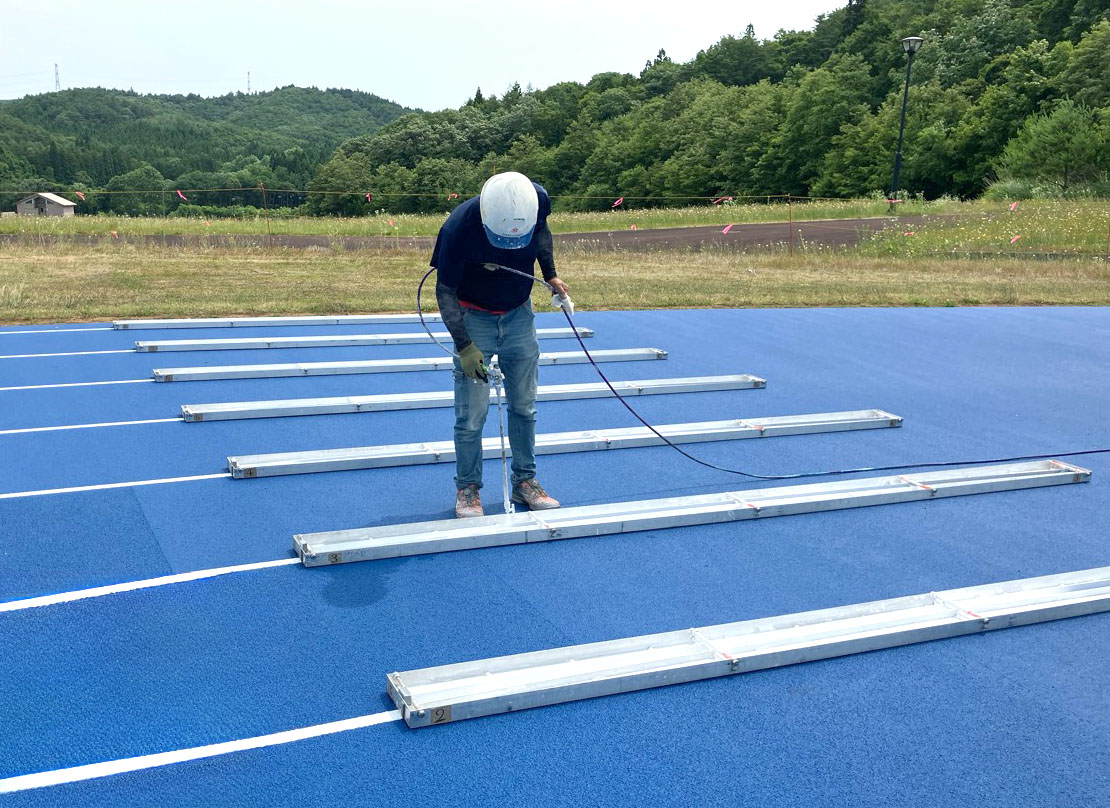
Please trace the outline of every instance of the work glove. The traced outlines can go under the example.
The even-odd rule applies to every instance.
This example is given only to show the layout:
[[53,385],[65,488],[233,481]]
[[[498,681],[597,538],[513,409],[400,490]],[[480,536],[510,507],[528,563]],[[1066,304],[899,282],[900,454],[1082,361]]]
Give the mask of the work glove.
[[464,374],[470,379],[488,382],[488,376],[483,362],[484,356],[474,343],[470,343],[458,353]]

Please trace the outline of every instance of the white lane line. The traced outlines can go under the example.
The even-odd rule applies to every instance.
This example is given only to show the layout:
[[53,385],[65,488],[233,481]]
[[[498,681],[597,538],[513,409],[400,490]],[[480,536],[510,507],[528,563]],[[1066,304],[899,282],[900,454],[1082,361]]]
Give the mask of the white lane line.
[[184,422],[180,416],[172,418],[154,419],[127,421],[68,425],[0,430],[0,435],[22,434],[64,430],[133,425],[176,422]]
[[8,793],[81,781],[223,755],[246,750],[278,745],[402,720],[399,710],[383,712],[255,737],[196,747],[50,771],[0,779],[0,793]]
[[193,481],[227,478],[232,478],[232,473],[224,473],[154,479],[135,481],[59,488],[6,493],[0,493],[0,500],[67,493],[71,493],[124,488]]
[[7,335],[38,334],[39,333],[67,333],[97,331],[111,331],[115,329],[109,327],[91,327],[87,328],[61,329],[44,329],[13,331],[0,331],[0,336]]
[[84,351],[78,352],[43,353],[15,355],[1,355],[0,359],[31,358],[43,358],[67,356],[96,355],[109,354],[136,353],[135,349],[121,349],[117,350]]
[[0,387],[0,391],[11,391],[61,388],[91,386],[124,384],[143,383],[153,383],[155,379],[133,379],[129,380],[99,381],[92,382],[70,383],[61,383],[2,387]]
[[17,611],[54,605],[126,592],[199,580],[230,574],[299,564],[301,559],[294,557],[277,560],[206,569],[73,591],[53,594],[0,603],[0,613]]

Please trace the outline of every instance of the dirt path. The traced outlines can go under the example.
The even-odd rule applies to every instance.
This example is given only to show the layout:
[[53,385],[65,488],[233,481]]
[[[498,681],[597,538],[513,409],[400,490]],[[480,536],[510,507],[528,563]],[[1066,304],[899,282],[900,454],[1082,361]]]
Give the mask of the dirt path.
[[[700,250],[704,249],[737,250],[785,245],[791,241],[791,228],[786,222],[733,225],[727,234],[720,225],[562,234],[554,236],[556,244],[584,249],[646,251],[664,249]],[[176,235],[121,235],[118,241],[179,246],[202,244],[216,246],[241,247],[268,246],[307,249],[330,249],[337,246],[349,250],[370,248],[431,250],[435,237],[383,237],[304,235],[246,235],[208,236]],[[887,227],[920,224],[924,217],[885,217],[793,222],[794,245],[799,248],[805,245],[832,247],[855,246],[864,235]],[[62,237],[35,236],[35,242],[49,244],[52,238],[78,244],[97,244],[113,241],[109,235],[76,234]],[[13,233],[0,236],[5,242],[17,242],[25,238]]]
[[[718,225],[675,228],[632,230],[557,235],[554,240],[563,245],[578,245],[600,249],[644,250],[665,249],[683,249],[698,250],[707,248],[740,250],[789,244],[791,240],[791,227],[787,222],[733,225],[727,234]],[[924,217],[873,218],[793,222],[794,246],[815,245],[834,247],[854,246],[865,235],[895,224],[918,224]]]

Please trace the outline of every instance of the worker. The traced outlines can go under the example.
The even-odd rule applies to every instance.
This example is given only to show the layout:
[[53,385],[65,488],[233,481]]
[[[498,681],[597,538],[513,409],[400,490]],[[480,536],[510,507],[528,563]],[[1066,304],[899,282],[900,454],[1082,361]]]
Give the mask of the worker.
[[546,221],[552,207],[546,190],[518,172],[506,172],[489,177],[480,194],[461,203],[440,228],[430,262],[437,270],[436,295],[442,318],[455,344],[454,379],[456,474],[456,515],[463,518],[484,515],[479,492],[482,486],[482,432],[489,408],[490,389],[485,361],[495,354],[503,375],[508,409],[508,437],[512,455],[512,500],[537,510],[560,507],[535,479],[535,409],[539,352],[530,297],[534,283],[510,272],[497,270],[502,265],[533,275],[537,259],[545,281],[560,295],[567,296],[570,288],[556,275],[552,237]]

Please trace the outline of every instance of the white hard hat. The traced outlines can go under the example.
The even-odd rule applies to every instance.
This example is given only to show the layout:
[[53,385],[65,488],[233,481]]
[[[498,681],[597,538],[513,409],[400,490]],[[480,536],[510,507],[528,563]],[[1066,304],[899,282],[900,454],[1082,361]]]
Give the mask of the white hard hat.
[[483,226],[491,244],[502,249],[517,249],[525,247],[530,243],[538,215],[538,197],[534,184],[524,175],[517,172],[504,172],[490,177],[483,186],[480,197],[480,209]]

